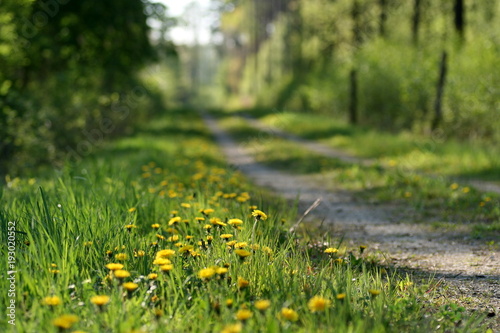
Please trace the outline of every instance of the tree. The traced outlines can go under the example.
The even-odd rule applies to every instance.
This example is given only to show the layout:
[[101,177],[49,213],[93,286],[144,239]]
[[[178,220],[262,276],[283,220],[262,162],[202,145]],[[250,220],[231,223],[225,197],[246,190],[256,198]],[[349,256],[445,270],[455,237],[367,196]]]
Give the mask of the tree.
[[412,36],[413,42],[414,44],[418,44],[419,36],[419,30],[421,18],[421,14],[422,0],[414,0],[413,6],[412,25]]
[[454,24],[455,28],[459,35],[461,40],[465,39],[464,38],[465,24],[465,9],[464,0],[455,0],[454,7]]

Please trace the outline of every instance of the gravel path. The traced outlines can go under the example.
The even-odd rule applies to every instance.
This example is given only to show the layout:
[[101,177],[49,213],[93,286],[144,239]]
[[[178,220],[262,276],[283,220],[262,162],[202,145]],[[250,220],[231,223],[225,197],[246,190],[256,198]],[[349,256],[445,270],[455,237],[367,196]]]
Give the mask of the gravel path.
[[204,113],[205,123],[214,135],[229,163],[249,177],[255,184],[269,188],[287,199],[294,200],[299,196],[299,212],[303,212],[321,197],[321,203],[303,221],[317,227],[319,220],[338,237],[355,246],[363,244],[369,245],[370,253],[378,253],[387,263],[413,270],[426,276],[431,275],[443,280],[451,289],[454,301],[458,301],[471,309],[477,309],[494,315],[491,319],[494,329],[500,329],[500,251],[470,238],[468,234],[457,231],[451,232],[438,232],[430,227],[422,224],[401,223],[401,218],[409,213],[405,208],[386,205],[377,205],[358,200],[351,193],[343,191],[326,191],[322,185],[322,179],[318,176],[294,175],[267,167],[256,162],[244,146],[237,143],[217,125],[216,120]]

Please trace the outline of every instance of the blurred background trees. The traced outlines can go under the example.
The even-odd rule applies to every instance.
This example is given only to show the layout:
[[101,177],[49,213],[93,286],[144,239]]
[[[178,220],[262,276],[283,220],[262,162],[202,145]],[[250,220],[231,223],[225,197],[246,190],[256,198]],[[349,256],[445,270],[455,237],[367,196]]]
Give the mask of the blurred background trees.
[[[161,110],[165,101],[234,108],[261,108],[323,114],[355,124],[390,131],[407,131],[427,135],[438,132],[439,136],[496,143],[500,142],[500,0],[458,0],[442,1],[420,0],[403,1],[389,0],[211,0],[217,20],[213,22],[211,42],[195,40],[184,45],[175,45],[164,36],[174,24],[163,4],[145,0],[88,2],[63,0],[1,0],[0,8],[0,172],[30,169],[44,163],[58,166],[66,159],[78,159],[90,153],[105,137],[129,133],[138,124]],[[188,20],[196,36],[200,21],[194,15],[199,9],[195,3],[186,7],[194,16]]]
[[427,134],[437,130],[442,135],[468,140],[480,138],[499,143],[500,136],[500,1],[463,0],[443,1],[417,0],[407,1],[381,0],[227,0],[217,2],[221,4],[221,20],[218,28],[223,37],[221,53],[225,59],[221,72],[223,87],[220,98],[235,107],[247,106],[270,107],[294,111],[326,114],[362,125],[392,131],[407,130]]
[[0,5],[0,156],[1,162],[0,173],[18,168],[26,170],[44,163],[58,163],[67,158],[78,159],[89,153],[106,137],[128,131],[136,122],[154,112],[160,95],[142,79],[144,69],[155,61],[176,56],[174,47],[160,38],[155,42],[151,36],[150,20],[154,20],[160,31],[166,31],[170,23],[163,5],[142,0],[93,2],[60,0],[1,0]]

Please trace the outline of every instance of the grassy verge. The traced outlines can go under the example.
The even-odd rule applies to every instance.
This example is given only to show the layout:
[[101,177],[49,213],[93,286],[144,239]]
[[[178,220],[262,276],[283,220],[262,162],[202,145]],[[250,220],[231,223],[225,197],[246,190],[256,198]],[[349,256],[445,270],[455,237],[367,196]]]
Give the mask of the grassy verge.
[[482,316],[466,317],[459,308],[436,309],[427,302],[431,297],[428,287],[415,285],[407,277],[379,268],[366,258],[362,247],[354,251],[345,251],[328,241],[314,242],[287,232],[287,221],[294,219],[293,209],[252,186],[239,174],[228,168],[197,115],[186,110],[171,113],[153,122],[143,131],[133,136],[107,144],[99,153],[65,169],[27,179],[9,179],[1,194],[3,204],[0,210],[2,257],[7,259],[8,270],[0,272],[1,305],[15,304],[10,317],[1,316],[0,327],[1,332],[285,332],[333,331],[338,332],[425,332],[430,331],[483,332],[479,325]]
[[448,140],[438,134],[431,136],[420,136],[407,132],[395,134],[366,129],[349,125],[344,122],[321,115],[263,110],[257,110],[251,114],[258,117],[265,123],[305,138],[322,142],[333,147],[342,149],[357,156],[378,159],[382,165],[396,166],[407,171],[425,172],[466,179],[470,178],[500,182],[500,150],[497,145],[486,142],[475,142],[471,143]]
[[460,223],[476,236],[485,237],[493,237],[500,232],[500,213],[499,196],[492,193],[481,193],[468,186],[463,186],[451,181],[444,177],[427,177],[410,169],[401,168],[396,164],[382,165],[383,162],[370,166],[365,166],[342,162],[336,159],[325,157],[309,151],[295,143],[261,132],[248,125],[243,119],[236,117],[230,117],[221,119],[221,124],[238,140],[252,151],[259,162],[291,172],[317,174],[321,176],[321,182],[327,187],[352,191],[370,201],[391,201],[402,204],[413,206],[418,214],[416,220],[421,221],[433,220],[435,227],[455,228],[456,223]]

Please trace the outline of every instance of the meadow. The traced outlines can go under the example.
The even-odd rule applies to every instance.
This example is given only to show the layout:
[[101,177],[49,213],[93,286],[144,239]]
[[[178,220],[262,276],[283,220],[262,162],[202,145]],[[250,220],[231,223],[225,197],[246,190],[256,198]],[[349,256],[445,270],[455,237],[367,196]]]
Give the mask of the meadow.
[[[0,194],[3,205],[0,209],[2,256],[10,261],[9,271],[15,271],[14,283],[6,279],[11,272],[0,272],[1,305],[15,304],[15,318],[3,316],[0,323],[1,332],[330,332],[485,332],[480,314],[468,315],[464,308],[451,304],[434,304],[433,297],[436,287],[435,281],[415,283],[409,276],[389,267],[381,267],[369,257],[370,243],[348,248],[334,236],[288,231],[298,218],[296,207],[251,184],[237,171],[226,164],[212,137],[195,111],[180,110],[169,112],[137,130],[134,135],[103,143],[90,156],[53,171],[33,172],[29,177],[7,177]],[[8,248],[8,236],[12,235],[9,222],[15,222],[15,252]]]

